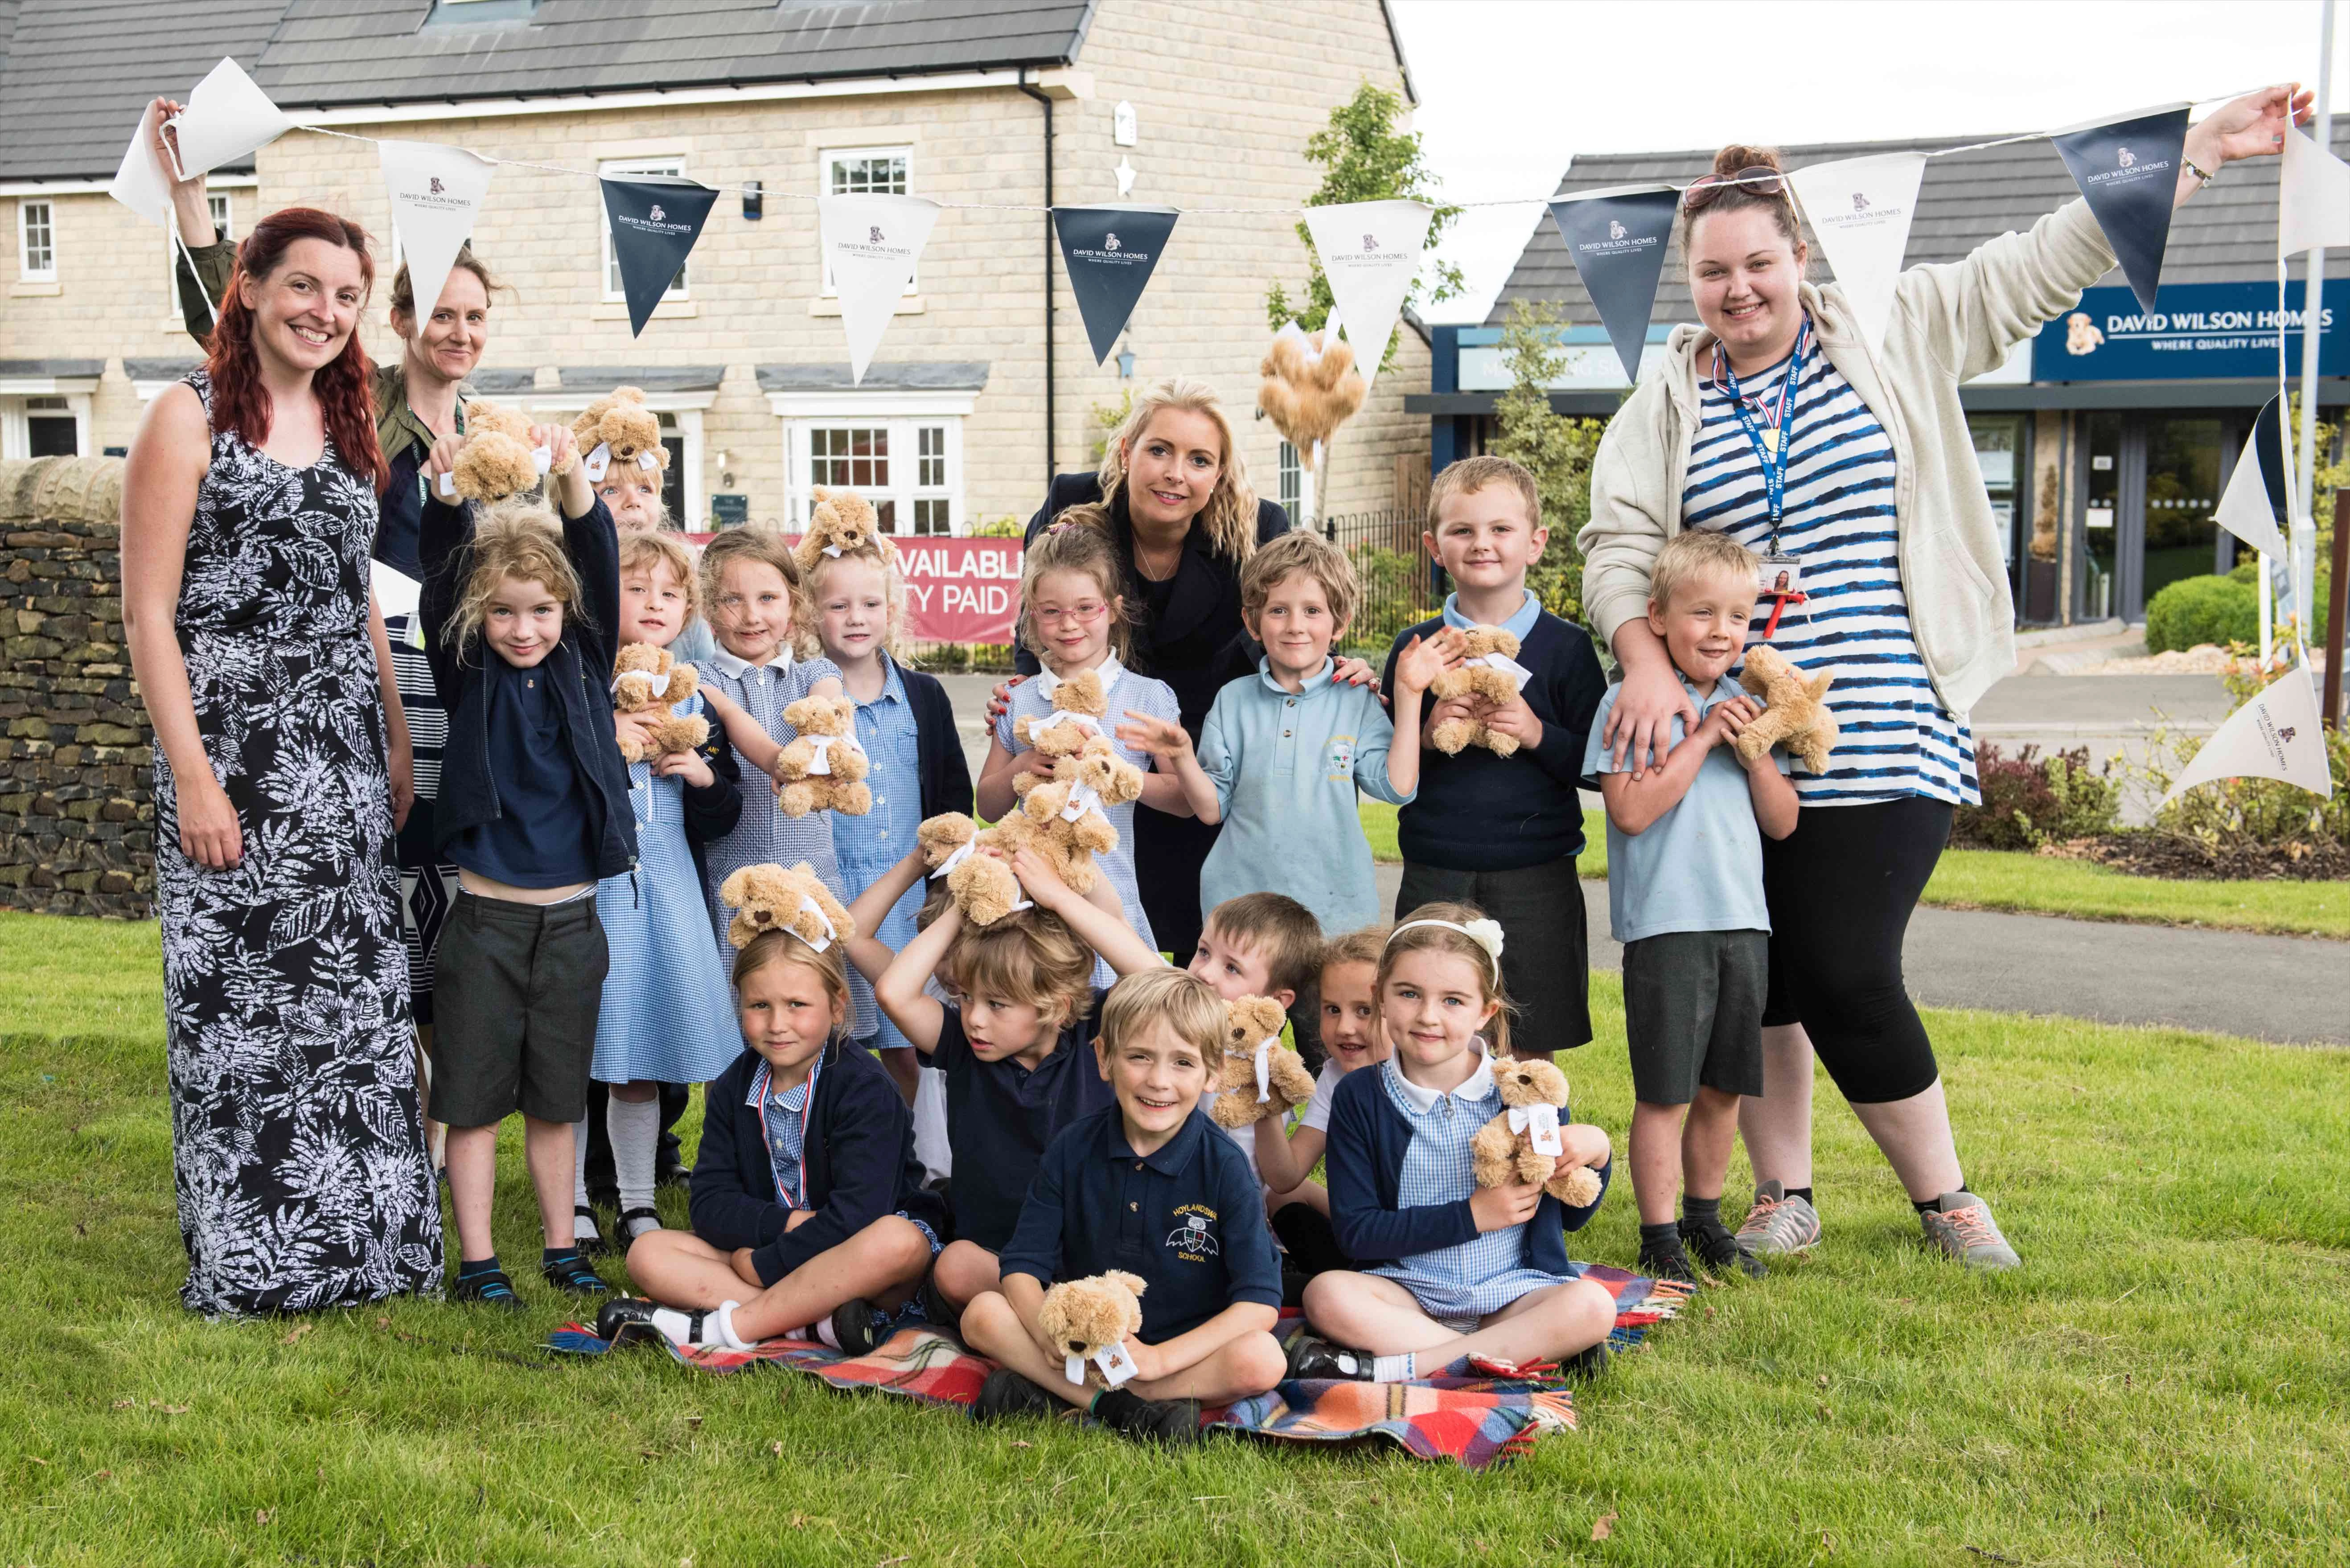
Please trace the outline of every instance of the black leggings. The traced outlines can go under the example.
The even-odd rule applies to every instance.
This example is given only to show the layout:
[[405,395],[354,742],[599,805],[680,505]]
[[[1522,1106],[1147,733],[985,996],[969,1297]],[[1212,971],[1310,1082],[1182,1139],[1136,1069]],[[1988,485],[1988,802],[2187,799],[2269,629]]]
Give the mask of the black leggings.
[[1928,1035],[1904,985],[1900,958],[1908,923],[1949,836],[1953,808],[1947,803],[1914,796],[1871,805],[1804,808],[1794,832],[1783,840],[1764,839],[1764,883],[1772,925],[1770,992],[1762,1020],[1766,1025],[1802,1023],[1820,1061],[1849,1103],[1868,1104],[1908,1099],[1934,1085],[1939,1072]]

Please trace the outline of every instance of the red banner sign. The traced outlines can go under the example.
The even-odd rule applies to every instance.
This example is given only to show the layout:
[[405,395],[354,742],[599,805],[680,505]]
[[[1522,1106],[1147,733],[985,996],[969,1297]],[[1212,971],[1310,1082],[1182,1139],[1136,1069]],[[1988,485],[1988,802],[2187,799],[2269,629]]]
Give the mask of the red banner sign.
[[[1004,645],[1013,641],[1024,541],[1018,537],[899,537],[894,540],[907,585],[908,637],[914,641]],[[697,546],[710,541],[713,534],[687,535]]]

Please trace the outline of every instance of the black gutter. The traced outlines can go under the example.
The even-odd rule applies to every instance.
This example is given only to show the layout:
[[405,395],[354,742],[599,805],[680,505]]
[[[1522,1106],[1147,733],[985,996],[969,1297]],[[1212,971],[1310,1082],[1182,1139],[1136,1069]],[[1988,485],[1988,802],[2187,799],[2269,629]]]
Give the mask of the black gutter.
[[1053,99],[1027,80],[1027,67],[1022,67],[1018,83],[1019,89],[1044,106],[1044,201],[1046,211],[1044,223],[1044,289],[1045,422],[1046,460],[1043,482],[1048,490],[1057,471],[1055,441],[1055,374],[1053,291],[1055,243],[1053,215],[1054,182]]

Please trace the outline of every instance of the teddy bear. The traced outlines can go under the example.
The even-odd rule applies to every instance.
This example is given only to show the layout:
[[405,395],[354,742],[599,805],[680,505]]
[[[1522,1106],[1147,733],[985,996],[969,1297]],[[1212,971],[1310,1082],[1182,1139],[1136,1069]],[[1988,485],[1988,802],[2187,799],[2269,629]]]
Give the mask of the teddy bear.
[[1055,1283],[1045,1292],[1039,1311],[1039,1336],[1065,1356],[1065,1375],[1072,1385],[1114,1389],[1138,1375],[1126,1344],[1139,1334],[1143,1320],[1139,1297],[1147,1291],[1147,1281],[1132,1273],[1114,1270],[1097,1276]]
[[856,922],[806,861],[787,868],[770,863],[742,867],[724,878],[718,892],[722,904],[735,909],[727,932],[731,944],[738,950],[768,931],[789,929],[816,951],[823,951],[833,942],[856,937]]
[[1762,714],[1738,735],[1733,745],[1741,762],[1751,765],[1773,745],[1781,742],[1815,775],[1823,774],[1840,733],[1838,722],[1823,701],[1834,680],[1827,670],[1806,679],[1784,656],[1765,643],[1747,649],[1740,684],[1748,692],[1762,700],[1765,705]]
[[1093,857],[1115,850],[1119,839],[1105,808],[1139,800],[1143,782],[1142,771],[1120,758],[1107,738],[1094,734],[1076,755],[1056,759],[1053,775],[1039,782],[1031,774],[1031,786],[1021,795],[1018,809],[1004,819],[1023,818],[1034,830],[1035,842],[1074,890],[1084,895],[1095,887],[1097,874]]
[[1010,866],[1010,858],[1029,829],[1019,813],[1008,814],[1003,824],[983,830],[971,815],[949,812],[925,820],[918,826],[917,840],[932,877],[945,876],[950,895],[972,926],[986,927],[1019,909],[1032,907]]
[[774,763],[779,810],[795,819],[815,810],[827,809],[857,816],[869,813],[873,802],[870,788],[865,783],[870,761],[852,735],[857,703],[847,697],[808,696],[785,707],[783,719],[797,732],[795,739],[782,748]]
[[1560,1112],[1568,1105],[1569,1088],[1565,1075],[1548,1060],[1495,1060],[1492,1072],[1505,1109],[1480,1128],[1471,1139],[1472,1170],[1476,1185],[1485,1189],[1519,1181],[1542,1184],[1547,1193],[1572,1208],[1586,1207],[1597,1199],[1603,1188],[1597,1172],[1586,1166],[1563,1165],[1564,1147],[1558,1134]]
[[671,711],[696,694],[699,680],[693,665],[676,663],[667,649],[639,642],[624,645],[617,654],[612,689],[617,712],[626,715],[650,714],[656,718],[646,742],[626,741],[619,747],[625,761],[632,763],[698,749],[708,740],[711,726],[701,714],[679,715]]
[[812,571],[821,558],[871,545],[877,546],[886,565],[895,559],[892,541],[880,532],[878,515],[870,504],[853,492],[818,487],[814,490],[809,526],[793,552],[803,576]]
[[526,413],[476,399],[463,404],[463,438],[451,472],[442,476],[439,487],[442,497],[492,504],[535,487],[547,472],[567,472],[577,461],[574,457],[556,464],[548,450],[532,444],[532,422]]
[[1259,408],[1297,451],[1304,453],[1333,436],[1336,429],[1361,408],[1368,389],[1356,368],[1354,348],[1326,332],[1307,333],[1293,320],[1276,333],[1260,367]]
[[1431,700],[1470,697],[1479,704],[1472,715],[1445,719],[1430,732],[1430,741],[1446,754],[1457,754],[1470,744],[1481,745],[1505,758],[1519,749],[1516,737],[1491,730],[1484,719],[1494,709],[1514,700],[1524,684],[1525,673],[1513,661],[1520,649],[1519,639],[1502,627],[1477,624],[1463,634],[1463,662],[1440,672],[1429,688]]
[[1211,1117],[1218,1126],[1234,1129],[1248,1127],[1270,1116],[1278,1116],[1312,1097],[1315,1085],[1297,1053],[1277,1044],[1286,1015],[1278,1001],[1262,996],[1245,996],[1225,1002],[1226,1022],[1222,1059],[1218,1064],[1215,1086],[1219,1091],[1211,1107]]
[[[1048,699],[1053,711],[1042,718],[1022,717],[1014,726],[1015,738],[1050,763],[1079,753],[1090,739],[1107,740],[1104,723],[1107,714],[1107,696],[1097,670],[1087,670],[1056,681]],[[1047,777],[1055,776],[1055,770],[1049,765],[1040,772],[1024,771],[1014,776],[1015,794],[1024,797],[1028,790]]]
[[572,425],[591,482],[601,482],[611,462],[634,462],[646,471],[666,470],[671,456],[660,440],[659,418],[645,406],[643,390],[634,387],[618,387],[609,396],[591,401]]

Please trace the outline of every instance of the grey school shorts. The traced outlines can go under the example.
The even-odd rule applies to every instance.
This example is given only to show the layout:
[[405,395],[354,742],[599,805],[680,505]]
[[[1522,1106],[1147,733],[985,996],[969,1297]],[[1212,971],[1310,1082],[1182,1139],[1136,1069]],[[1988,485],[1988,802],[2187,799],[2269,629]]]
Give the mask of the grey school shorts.
[[1626,944],[1622,956],[1627,1032],[1637,1100],[1667,1106],[1690,1104],[1700,1085],[1744,1096],[1762,1094],[1761,1026],[1769,983],[1769,935],[1760,930],[1665,932]]
[[526,905],[460,892],[437,950],[436,1004],[429,1116],[455,1128],[494,1125],[515,1111],[549,1122],[575,1122],[586,1114],[588,1080],[608,951],[593,896],[551,906]]

